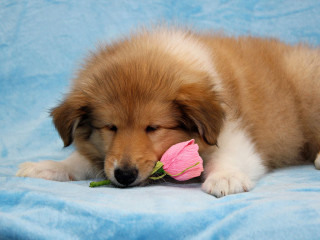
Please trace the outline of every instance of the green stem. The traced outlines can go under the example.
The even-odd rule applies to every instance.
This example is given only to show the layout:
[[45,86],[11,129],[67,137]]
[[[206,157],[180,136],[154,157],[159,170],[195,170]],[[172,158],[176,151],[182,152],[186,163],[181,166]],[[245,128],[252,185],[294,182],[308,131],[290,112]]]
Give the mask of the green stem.
[[92,182],[90,183],[90,187],[94,188],[92,187],[97,187],[105,185],[110,185],[111,183],[111,181],[109,180],[104,180],[96,182]]

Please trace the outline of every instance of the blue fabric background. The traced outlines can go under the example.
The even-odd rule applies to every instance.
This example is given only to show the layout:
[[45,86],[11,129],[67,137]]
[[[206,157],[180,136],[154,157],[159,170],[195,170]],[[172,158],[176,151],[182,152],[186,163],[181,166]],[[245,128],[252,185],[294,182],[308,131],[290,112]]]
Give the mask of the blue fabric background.
[[120,189],[109,187],[90,189],[87,181],[61,183],[39,179],[19,178],[14,176],[19,164],[25,161],[38,161],[46,159],[62,160],[72,152],[72,148],[63,149],[61,140],[55,131],[48,113],[49,109],[57,104],[67,90],[76,68],[80,65],[83,58],[100,42],[109,42],[130,32],[140,26],[164,22],[177,25],[188,25],[200,30],[208,29],[221,30],[230,35],[248,34],[278,38],[290,43],[305,42],[316,46],[320,45],[320,2],[316,0],[293,1],[287,0],[223,0],[183,1],[169,0],[165,1],[157,0],[134,1],[124,0],[94,1],[60,0],[7,1],[0,1],[0,239],[176,239],[320,239],[320,173],[311,166],[297,167],[278,170],[261,179],[253,191],[217,199],[202,192],[199,184],[183,184],[163,183],[142,188]]

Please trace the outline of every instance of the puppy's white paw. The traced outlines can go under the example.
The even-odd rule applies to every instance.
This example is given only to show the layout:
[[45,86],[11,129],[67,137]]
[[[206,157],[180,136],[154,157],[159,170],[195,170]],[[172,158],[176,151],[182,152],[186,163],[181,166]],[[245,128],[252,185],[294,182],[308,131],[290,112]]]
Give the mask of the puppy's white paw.
[[202,190],[208,193],[217,197],[220,197],[228,195],[237,193],[246,192],[252,189],[254,186],[253,182],[244,174],[240,172],[234,171],[225,171],[221,172],[217,172],[211,173],[210,174],[202,185]]
[[320,170],[320,153],[318,153],[316,160],[314,162],[315,168],[319,170]]
[[47,161],[42,161],[37,163],[33,162],[27,162],[23,163],[19,166],[19,170],[17,171],[16,176],[23,177],[41,178],[49,180],[62,181],[68,181],[73,180],[73,176],[69,173],[67,166],[60,162],[50,161],[52,160],[45,160]]

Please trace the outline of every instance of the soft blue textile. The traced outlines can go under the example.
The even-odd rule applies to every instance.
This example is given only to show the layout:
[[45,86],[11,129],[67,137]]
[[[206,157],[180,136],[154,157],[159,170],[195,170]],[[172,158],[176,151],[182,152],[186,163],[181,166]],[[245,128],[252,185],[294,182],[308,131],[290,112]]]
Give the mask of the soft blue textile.
[[175,0],[133,1],[126,0],[88,1],[70,0],[24,1],[2,0],[0,4],[0,184],[0,239],[205,239],[320,239],[320,174],[312,165],[278,170],[261,179],[253,191],[217,199],[202,192],[199,184],[184,184],[164,183],[140,188],[122,189],[107,187],[92,189],[88,187],[89,181],[63,183],[39,179],[19,178],[14,176],[19,164],[25,161],[39,161],[45,159],[62,160],[71,153],[72,149],[62,149],[62,142],[55,131],[48,114],[49,109],[56,105],[67,89],[74,72],[88,52],[100,41],[110,41],[129,32],[138,26],[152,24],[164,21],[169,24],[190,25],[197,29],[209,29],[222,30],[231,35],[249,34],[276,37],[291,43],[303,41],[313,45],[320,45],[320,0],[293,1],[289,0],[228,0],[179,1]]

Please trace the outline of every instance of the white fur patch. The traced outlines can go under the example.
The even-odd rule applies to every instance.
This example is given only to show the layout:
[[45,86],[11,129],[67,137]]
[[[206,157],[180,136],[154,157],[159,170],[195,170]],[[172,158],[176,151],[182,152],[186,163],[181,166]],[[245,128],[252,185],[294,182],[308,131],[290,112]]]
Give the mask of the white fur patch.
[[214,153],[210,157],[210,159],[205,169],[206,180],[203,184],[202,189],[206,192],[218,197],[224,196],[226,195],[250,190],[254,186],[254,182],[266,173],[267,169],[263,164],[260,156],[255,150],[255,146],[244,129],[241,128],[240,123],[240,119],[236,121],[226,121],[225,125],[222,130],[218,138],[218,147]]
[[73,178],[69,173],[68,169],[65,165],[60,162],[58,162],[50,160],[44,160],[46,161],[36,162],[26,162],[22,164],[19,166],[19,170],[17,171],[16,176],[21,177],[43,178],[43,179],[59,181],[69,181]]
[[86,158],[76,151],[66,159],[60,162],[49,160],[42,161],[38,162],[26,162],[20,165],[18,170],[15,176],[24,177],[43,178],[43,179],[59,181],[81,180],[85,180],[89,178],[93,178],[98,177],[97,174],[98,174],[97,170],[93,168],[91,163]]

